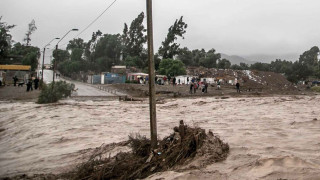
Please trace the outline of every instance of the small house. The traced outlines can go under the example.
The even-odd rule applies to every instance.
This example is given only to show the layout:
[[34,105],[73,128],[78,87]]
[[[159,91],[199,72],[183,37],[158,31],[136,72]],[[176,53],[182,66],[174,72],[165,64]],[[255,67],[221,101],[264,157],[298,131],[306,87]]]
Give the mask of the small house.
[[132,81],[139,81],[142,77],[142,79],[146,79],[149,75],[145,73],[127,73],[127,80]]
[[30,78],[31,70],[31,66],[27,65],[0,65],[0,71],[4,74],[5,72],[5,79],[7,84],[12,83],[13,83],[13,77],[15,77],[15,75],[18,79],[18,82],[25,82]]

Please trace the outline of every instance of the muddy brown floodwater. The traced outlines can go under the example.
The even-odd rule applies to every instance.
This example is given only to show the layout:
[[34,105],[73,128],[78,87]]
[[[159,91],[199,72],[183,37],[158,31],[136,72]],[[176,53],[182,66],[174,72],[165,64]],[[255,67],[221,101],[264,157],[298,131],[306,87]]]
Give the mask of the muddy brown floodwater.
[[[230,145],[230,153],[226,161],[210,165],[205,168],[179,171],[169,171],[152,175],[149,179],[165,178],[170,179],[277,179],[320,179],[320,96],[276,96],[274,97],[237,98],[220,99],[215,97],[187,99],[166,99],[164,103],[157,105],[158,134],[162,138],[170,134],[172,128],[177,125],[179,120],[183,120],[186,124],[198,126],[207,130],[211,130]],[[40,173],[58,173],[69,170],[77,163],[81,162],[86,149],[98,147],[102,144],[107,144],[127,140],[130,133],[138,133],[149,136],[149,114],[148,101],[140,102],[96,101],[78,101],[70,99],[49,105],[41,105],[30,102],[18,102],[0,101],[0,177],[16,175],[23,173],[29,174]]]

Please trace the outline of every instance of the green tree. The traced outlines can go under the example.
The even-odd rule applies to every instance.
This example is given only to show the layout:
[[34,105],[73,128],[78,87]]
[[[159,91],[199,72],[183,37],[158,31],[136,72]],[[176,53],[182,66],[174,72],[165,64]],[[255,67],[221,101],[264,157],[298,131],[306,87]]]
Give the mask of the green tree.
[[292,64],[294,64],[290,61],[283,60],[283,61],[280,59],[276,59],[276,61],[272,61],[270,64],[270,70],[277,73],[287,73],[288,71],[288,69],[292,68]]
[[70,43],[67,46],[67,50],[71,51],[71,61],[79,61],[83,60],[82,56],[86,47],[86,44],[83,39],[80,38],[74,39],[68,42]]
[[147,40],[147,36],[145,34],[146,30],[143,24],[144,17],[144,13],[142,11],[138,16],[138,17],[133,20],[130,26],[130,28],[128,28],[128,26],[125,22],[124,27],[124,28],[122,36],[121,35],[123,46],[123,59],[126,59],[127,56],[136,57],[141,57],[144,49],[143,45],[145,44]]
[[234,64],[230,66],[231,69],[238,70],[248,70],[249,69],[249,65],[245,63],[242,63],[241,61],[240,65]]
[[159,74],[164,75],[176,76],[180,75],[184,75],[186,74],[186,70],[184,65],[180,60],[166,59],[162,59],[159,65]]
[[308,72],[310,73],[306,76],[318,76],[319,78],[318,74],[320,74],[320,69],[319,71],[320,64],[318,63],[320,63],[317,59],[318,54],[319,52],[319,48],[316,46],[315,46],[310,49],[311,50],[305,51],[301,56],[300,54],[299,63],[303,64],[302,65],[304,70],[303,73]]
[[230,69],[237,70],[243,70],[241,66],[237,64],[232,64],[234,65],[231,65]]
[[125,65],[131,67],[136,67],[143,68],[145,64],[144,63],[142,59],[137,56],[131,57],[132,56],[127,56],[125,61]]
[[37,28],[35,24],[35,20],[32,20],[28,25],[28,30],[25,35],[26,37],[24,38],[24,42],[25,41],[27,46],[31,45],[30,44],[31,38],[32,33],[36,30],[37,30]]
[[9,51],[11,47],[12,35],[9,33],[11,29],[15,27],[15,25],[9,25],[6,23],[1,21],[2,17],[1,15],[0,17],[0,60],[3,61],[8,54]]
[[206,54],[204,58],[203,56],[200,60],[199,64],[204,67],[209,68],[213,68],[217,67],[217,59],[218,61],[221,57],[222,56],[218,53],[215,53],[215,49],[213,49],[209,50]]
[[182,61],[186,66],[190,66],[194,65],[193,56],[192,50],[191,52],[187,47],[185,47],[179,50],[178,59]]
[[90,40],[86,43],[84,53],[86,60],[90,61],[91,62],[92,62],[94,58],[94,54],[96,46],[96,44],[100,37],[103,35],[101,31],[99,29],[97,32],[93,32],[91,40]]
[[121,38],[120,34],[113,35],[111,34],[106,34],[101,38],[99,39],[96,46],[94,55],[95,63],[101,65],[100,70],[105,71],[110,70],[111,66],[114,65],[119,64],[120,60],[120,56],[122,48],[121,47]]
[[64,61],[69,60],[70,56],[69,52],[67,50],[57,49],[56,51],[56,48],[53,52],[53,57],[54,59],[52,63],[54,63],[55,60],[57,64],[58,64]]
[[159,67],[161,60],[160,56],[156,53],[154,56],[155,70],[159,70]]
[[38,47],[22,45],[21,43],[16,43],[10,51],[10,55],[13,56],[22,57],[11,62],[14,63],[20,63],[24,65],[29,65],[31,66],[31,70],[33,71],[37,68],[38,64],[38,60],[40,57],[40,50]]
[[177,40],[177,36],[184,38],[184,36],[183,36],[186,32],[187,25],[183,20],[183,16],[181,16],[179,20],[177,19],[173,25],[169,28],[167,36],[163,42],[162,41],[162,46],[160,47],[158,51],[159,55],[161,55],[163,59],[171,58],[172,59],[175,55],[179,54],[179,47],[180,45],[174,42]]
[[242,63],[241,61],[240,66],[242,70],[248,70],[249,69],[249,65],[245,63]]
[[40,55],[39,52],[35,51],[32,51],[30,52],[23,57],[22,64],[25,65],[31,65],[31,70],[34,71],[35,71],[38,65],[38,60]]
[[221,59],[223,60],[219,60],[217,66],[218,68],[223,69],[229,69],[231,66],[231,62],[230,61],[226,59]]
[[310,49],[311,50],[305,51],[301,56],[300,54],[299,63],[306,64],[312,66],[314,66],[318,64],[317,60],[317,56],[319,52],[319,48],[316,46],[315,46]]
[[79,38],[71,40],[70,40],[67,46],[67,50],[80,49],[84,49],[86,46],[86,44],[83,39]]
[[252,64],[250,67],[251,70],[266,71],[270,71],[270,64],[266,63],[257,62],[257,63]]
[[193,58],[192,57],[193,65],[196,66],[200,66],[200,62],[202,58],[203,60],[206,56],[206,51],[204,49],[198,50],[200,49],[194,49],[196,50],[192,50],[192,54]]

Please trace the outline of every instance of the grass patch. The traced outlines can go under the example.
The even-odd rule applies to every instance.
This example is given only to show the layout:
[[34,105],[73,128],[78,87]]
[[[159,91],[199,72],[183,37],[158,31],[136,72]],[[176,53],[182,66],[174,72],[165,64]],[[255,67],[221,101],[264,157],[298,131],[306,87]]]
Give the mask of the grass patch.
[[312,91],[320,93],[320,86],[315,86],[311,88]]

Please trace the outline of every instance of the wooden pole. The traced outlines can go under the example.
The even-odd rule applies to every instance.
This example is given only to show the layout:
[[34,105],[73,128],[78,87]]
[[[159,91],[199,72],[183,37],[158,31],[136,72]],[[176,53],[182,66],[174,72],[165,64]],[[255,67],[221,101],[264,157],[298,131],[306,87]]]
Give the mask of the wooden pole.
[[153,38],[153,33],[152,12],[152,0],[146,0],[147,6],[147,29],[148,49],[149,69],[149,92],[150,120],[151,140],[151,146],[154,150],[157,146],[157,133],[156,114],[156,110],[155,89],[155,71],[154,59]]
[[41,85],[40,88],[43,88],[41,86],[43,86],[44,79],[43,81],[44,74],[43,76],[44,70],[44,63],[45,55],[45,51],[46,47],[44,47],[43,54],[43,58],[42,65],[41,70],[42,68],[41,77]]
[[58,44],[56,44],[56,50],[55,48],[56,52],[56,57],[53,64],[53,84],[55,81],[55,74],[56,64],[58,53]]

